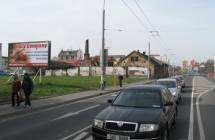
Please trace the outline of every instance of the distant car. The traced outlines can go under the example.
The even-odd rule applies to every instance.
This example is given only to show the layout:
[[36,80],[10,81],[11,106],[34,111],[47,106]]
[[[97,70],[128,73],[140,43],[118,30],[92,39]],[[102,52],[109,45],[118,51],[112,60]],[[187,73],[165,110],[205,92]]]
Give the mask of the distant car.
[[177,106],[174,101],[173,97],[166,87],[162,86],[154,85],[140,85],[136,86],[128,87],[120,92],[118,96],[113,100],[107,100],[111,105],[102,111],[95,117],[93,126],[92,127],[92,132],[93,140],[144,140],[168,140],[169,133],[172,125],[176,124],[177,110]]
[[17,70],[10,72],[9,75],[12,76],[16,74],[22,76],[25,74],[23,73],[27,73],[31,76],[35,74],[33,70],[20,70],[16,71]]
[[18,72],[11,72],[10,71],[9,76],[14,76],[16,74],[20,75],[19,74]]
[[179,77],[175,76],[174,77],[170,77],[170,79],[175,79],[177,82],[177,86],[181,94],[182,90],[182,86],[181,79]]
[[185,88],[186,87],[184,77],[182,76],[177,76],[180,80],[180,84],[182,88]]
[[181,90],[176,79],[172,79],[168,78],[166,79],[158,79],[156,82],[157,85],[161,85],[164,86],[169,89],[169,90],[174,97],[174,98],[177,104],[178,103],[179,103],[181,99]]
[[0,76],[8,76],[9,75],[6,71],[0,70]]
[[13,71],[9,73],[9,76],[14,76],[16,74],[22,76],[24,75],[22,71]]

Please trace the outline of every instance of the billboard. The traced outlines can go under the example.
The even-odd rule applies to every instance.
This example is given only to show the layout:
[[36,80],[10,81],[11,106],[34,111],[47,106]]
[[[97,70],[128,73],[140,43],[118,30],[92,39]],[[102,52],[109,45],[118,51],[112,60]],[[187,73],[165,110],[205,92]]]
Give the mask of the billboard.
[[2,44],[0,42],[0,71],[2,68],[2,62],[3,64],[2,59]]
[[25,42],[13,43],[9,43],[8,57],[9,59],[8,63],[9,67],[48,67],[49,65],[50,60],[51,42],[49,41],[39,41],[37,42]]
[[148,69],[143,67],[128,67],[128,71],[129,75],[134,76],[147,76],[148,74]]

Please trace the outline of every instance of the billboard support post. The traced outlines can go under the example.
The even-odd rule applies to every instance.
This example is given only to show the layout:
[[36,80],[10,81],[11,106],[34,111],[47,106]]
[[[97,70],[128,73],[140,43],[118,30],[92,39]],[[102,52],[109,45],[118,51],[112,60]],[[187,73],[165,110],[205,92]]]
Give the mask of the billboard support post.
[[[37,76],[39,76],[39,82],[41,85],[42,81],[42,67],[49,67],[50,63],[51,53],[51,41],[35,41],[33,42],[24,42],[10,43],[8,44],[9,48],[8,53],[9,62],[8,63],[9,67],[29,67],[34,68],[32,67],[39,68],[39,69],[34,78],[33,77],[33,82]],[[39,73],[41,75],[38,75]]]
[[35,76],[34,75],[33,82],[35,80],[38,75],[40,71],[38,70]]
[[42,72],[40,67],[39,72],[40,72],[39,83],[40,85],[42,82]]

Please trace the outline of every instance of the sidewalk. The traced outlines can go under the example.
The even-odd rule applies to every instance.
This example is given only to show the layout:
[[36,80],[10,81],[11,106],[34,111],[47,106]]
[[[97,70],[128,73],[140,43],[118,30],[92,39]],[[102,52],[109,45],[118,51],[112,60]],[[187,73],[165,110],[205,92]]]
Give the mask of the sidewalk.
[[[33,100],[32,102],[32,106],[31,108],[17,107],[11,107],[10,104],[2,105],[0,107],[0,118],[10,116],[16,115],[24,113],[29,113],[38,110],[48,108],[53,106],[60,105],[81,100],[98,96],[112,93],[121,90],[121,88],[119,87],[109,87],[104,90],[105,91],[97,90],[93,90],[76,93],[60,96],[48,98],[46,99]],[[136,83],[133,83],[128,85],[124,85],[124,87],[132,85],[143,84],[151,83],[153,80],[149,81],[144,81]]]

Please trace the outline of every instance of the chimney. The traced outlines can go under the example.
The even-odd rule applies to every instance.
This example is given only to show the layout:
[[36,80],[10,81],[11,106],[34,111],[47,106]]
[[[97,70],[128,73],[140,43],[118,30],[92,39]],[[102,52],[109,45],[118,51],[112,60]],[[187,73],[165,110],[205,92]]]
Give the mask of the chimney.
[[88,60],[90,58],[89,49],[89,40],[87,39],[85,43],[85,47],[84,60]]

